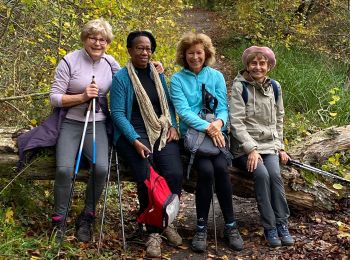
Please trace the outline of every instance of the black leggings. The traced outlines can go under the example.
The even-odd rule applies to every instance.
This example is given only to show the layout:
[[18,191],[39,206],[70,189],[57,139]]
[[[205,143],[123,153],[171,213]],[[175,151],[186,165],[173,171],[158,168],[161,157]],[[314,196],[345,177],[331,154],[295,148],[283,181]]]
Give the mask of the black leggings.
[[216,156],[206,157],[196,156],[194,163],[198,175],[196,191],[196,203],[197,225],[207,225],[209,210],[213,194],[212,191],[213,180],[215,179],[215,189],[217,196],[223,215],[226,224],[234,222],[234,218],[232,200],[232,186],[228,174],[228,166],[225,154],[221,153]]
[[[160,151],[158,152],[159,140],[158,138],[154,146],[152,157],[157,172],[164,177],[172,193],[178,194],[180,196],[182,187],[183,169],[178,144],[174,141],[167,143],[165,147]],[[149,163],[147,159],[143,159],[137,152],[135,148],[123,137],[120,137],[117,143],[117,148],[118,154],[125,159],[132,172],[137,185],[138,199],[140,204],[139,215],[148,207],[148,195],[147,188],[143,181],[147,178],[149,167]],[[155,227],[147,226],[147,231],[150,233],[157,233],[162,231]],[[137,139],[150,149],[150,145],[147,138]]]

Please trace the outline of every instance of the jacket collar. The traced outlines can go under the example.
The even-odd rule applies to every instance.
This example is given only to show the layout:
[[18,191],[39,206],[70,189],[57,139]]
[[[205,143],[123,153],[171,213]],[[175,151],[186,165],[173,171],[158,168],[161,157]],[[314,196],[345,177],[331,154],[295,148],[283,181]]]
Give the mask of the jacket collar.
[[102,60],[101,59],[106,57],[106,54],[104,53],[99,60],[95,61],[93,61],[93,60],[88,53],[84,47],[82,50],[82,51],[84,59],[85,59],[92,63],[98,63]]
[[208,66],[204,65],[200,72],[197,74],[194,73],[190,70],[186,68],[183,68],[183,71],[187,74],[193,75],[194,76],[198,76],[204,73],[208,70]]

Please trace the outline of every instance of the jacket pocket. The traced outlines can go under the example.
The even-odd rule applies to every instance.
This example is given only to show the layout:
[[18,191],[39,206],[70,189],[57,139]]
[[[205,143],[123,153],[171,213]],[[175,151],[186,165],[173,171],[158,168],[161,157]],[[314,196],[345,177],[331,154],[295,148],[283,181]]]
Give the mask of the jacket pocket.
[[263,136],[263,132],[259,130],[255,129],[247,129],[247,130],[251,137],[255,140],[261,140],[262,136]]

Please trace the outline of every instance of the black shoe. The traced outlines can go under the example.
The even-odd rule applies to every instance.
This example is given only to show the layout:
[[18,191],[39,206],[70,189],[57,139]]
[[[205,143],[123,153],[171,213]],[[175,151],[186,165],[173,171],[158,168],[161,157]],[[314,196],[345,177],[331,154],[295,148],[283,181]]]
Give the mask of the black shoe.
[[230,248],[237,251],[241,251],[243,248],[243,240],[241,237],[236,225],[236,223],[234,223],[234,224],[232,227],[228,225],[225,225],[224,233],[224,237],[226,242]]
[[192,240],[191,247],[194,252],[198,252],[200,253],[205,251],[207,247],[207,229],[206,227],[200,228],[197,227],[195,235]]
[[79,242],[89,242],[91,239],[92,232],[91,227],[94,221],[95,217],[93,212],[87,212],[89,213],[82,212],[79,216],[76,222],[76,236]]

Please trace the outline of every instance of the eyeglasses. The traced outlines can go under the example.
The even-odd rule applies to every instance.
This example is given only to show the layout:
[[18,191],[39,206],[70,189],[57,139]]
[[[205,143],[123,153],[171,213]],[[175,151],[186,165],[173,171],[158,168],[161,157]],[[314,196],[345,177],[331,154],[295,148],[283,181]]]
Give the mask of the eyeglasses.
[[107,41],[106,40],[102,38],[88,37],[89,41],[94,44],[98,42],[101,44],[99,45],[106,45],[107,43]]
[[152,49],[148,47],[135,47],[136,52],[137,54],[141,54],[145,51],[149,54],[153,53],[152,52]]

